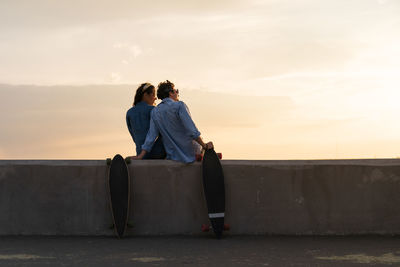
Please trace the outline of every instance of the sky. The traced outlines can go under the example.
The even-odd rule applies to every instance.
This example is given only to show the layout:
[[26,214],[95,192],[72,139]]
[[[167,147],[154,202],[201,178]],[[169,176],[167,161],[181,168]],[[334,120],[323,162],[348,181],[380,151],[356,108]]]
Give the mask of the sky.
[[354,158],[400,158],[400,125],[397,120],[400,112],[400,0],[343,0],[331,1],[309,0],[248,0],[192,1],[188,0],[160,1],[130,1],[126,0],[100,1],[1,0],[0,8],[0,159],[101,159],[117,153],[133,155],[136,149],[125,125],[125,114],[132,104],[134,93],[139,84],[147,81],[155,85],[167,79],[175,83],[205,141],[213,141],[217,152],[222,152],[225,159],[331,159]]

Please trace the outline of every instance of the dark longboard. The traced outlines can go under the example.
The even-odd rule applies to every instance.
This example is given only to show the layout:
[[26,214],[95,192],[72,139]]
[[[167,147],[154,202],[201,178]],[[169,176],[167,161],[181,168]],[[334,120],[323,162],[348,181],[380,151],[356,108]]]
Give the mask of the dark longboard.
[[116,235],[120,238],[124,235],[127,225],[128,221],[128,217],[130,197],[130,181],[128,169],[124,158],[118,154],[114,156],[111,162],[109,170],[109,180],[108,178],[109,186],[110,200],[113,222]]
[[[196,161],[202,161],[204,156],[204,154],[197,154],[195,155]],[[222,158],[222,153],[216,153],[219,159],[221,160]]]
[[205,151],[203,160],[202,164],[203,174],[203,184],[205,196],[207,204],[208,214],[213,230],[217,238],[221,238],[224,228],[225,206],[225,191],[223,170],[218,157],[214,150],[210,149]]

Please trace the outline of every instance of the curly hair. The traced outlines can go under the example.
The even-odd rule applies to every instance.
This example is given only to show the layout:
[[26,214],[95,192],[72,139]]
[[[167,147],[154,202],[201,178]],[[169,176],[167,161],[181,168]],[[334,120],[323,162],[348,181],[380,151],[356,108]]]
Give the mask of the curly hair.
[[140,102],[141,102],[143,97],[144,93],[151,94],[155,88],[152,84],[148,83],[142,83],[138,88],[136,91],[136,92],[133,105],[134,106]]
[[167,80],[164,82],[159,83],[157,91],[157,97],[162,100],[163,99],[169,97],[169,92],[173,91],[174,87],[174,84],[168,80]]

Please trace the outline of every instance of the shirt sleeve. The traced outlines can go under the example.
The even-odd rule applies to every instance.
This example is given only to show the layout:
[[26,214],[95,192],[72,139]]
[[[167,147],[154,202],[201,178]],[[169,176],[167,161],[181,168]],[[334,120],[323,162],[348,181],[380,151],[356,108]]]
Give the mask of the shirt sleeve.
[[148,133],[147,133],[145,141],[141,148],[143,149],[141,150],[146,150],[147,152],[151,151],[152,148],[159,135],[159,130],[152,117],[152,115],[150,119],[150,124]]
[[187,105],[183,102],[179,103],[181,104],[178,111],[179,116],[185,128],[189,133],[192,139],[197,139],[200,135],[200,133],[197,128],[190,115],[189,109],[188,109]]

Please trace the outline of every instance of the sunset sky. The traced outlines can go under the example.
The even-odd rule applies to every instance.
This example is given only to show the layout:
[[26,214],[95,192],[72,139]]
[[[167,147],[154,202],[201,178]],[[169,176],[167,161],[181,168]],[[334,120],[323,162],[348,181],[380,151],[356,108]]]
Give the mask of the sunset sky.
[[134,154],[135,147],[125,125],[125,114],[132,104],[134,92],[139,84],[146,81],[156,84],[167,79],[172,81],[181,92],[181,99],[188,105],[195,122],[206,141],[213,141],[217,152],[222,152],[225,159],[328,159],[351,158],[400,158],[400,0],[237,0],[201,1],[179,0],[170,1],[92,0],[67,1],[35,0],[1,0],[0,8],[0,159],[101,159],[120,152],[125,156]]

